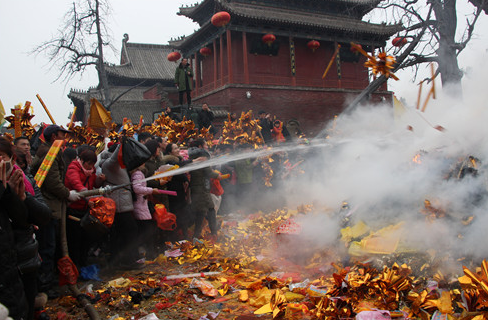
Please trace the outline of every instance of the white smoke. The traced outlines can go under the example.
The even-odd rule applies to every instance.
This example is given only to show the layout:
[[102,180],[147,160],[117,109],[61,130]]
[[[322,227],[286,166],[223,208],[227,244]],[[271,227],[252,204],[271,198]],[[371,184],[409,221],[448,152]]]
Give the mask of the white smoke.
[[[322,245],[333,245],[337,240],[339,225],[337,217],[343,201],[347,201],[355,211],[351,216],[351,224],[362,220],[374,230],[403,221],[403,244],[415,250],[424,251],[431,249],[457,257],[472,255],[478,258],[485,257],[488,253],[485,243],[486,233],[484,226],[488,223],[487,200],[488,126],[488,92],[485,81],[487,66],[480,58],[481,65],[470,73],[464,83],[463,96],[452,98],[437,86],[437,98],[429,101],[425,112],[421,112],[413,106],[406,106],[402,116],[395,120],[393,107],[386,105],[361,106],[349,113],[340,115],[334,122],[328,125],[330,147],[308,153],[300,153],[306,160],[303,170],[312,172],[288,183],[288,206],[319,201],[321,205],[335,211],[336,217],[321,215],[302,217],[303,234],[309,239],[314,237]],[[468,175],[458,180],[459,168],[454,167],[470,156],[477,158],[477,176]],[[437,218],[428,219],[423,211],[426,198],[444,214]],[[420,164],[412,159],[420,153]],[[416,102],[417,96],[409,98],[411,102]],[[474,217],[470,224],[466,222],[469,217]],[[422,97],[421,107],[426,98]],[[447,179],[449,173],[452,177]]]

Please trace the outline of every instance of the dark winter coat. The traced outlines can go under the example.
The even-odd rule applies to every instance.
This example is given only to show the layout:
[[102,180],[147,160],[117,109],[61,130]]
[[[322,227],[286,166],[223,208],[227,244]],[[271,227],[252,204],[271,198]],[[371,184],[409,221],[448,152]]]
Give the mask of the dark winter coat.
[[[156,157],[157,158],[152,158],[148,160],[145,164],[146,172],[146,178],[151,176],[155,174],[155,173],[164,162]],[[163,194],[153,195],[151,196],[155,203],[153,204],[159,203],[163,203],[168,209],[169,204],[168,200],[168,196]],[[158,178],[153,180],[147,180],[147,187],[160,189],[162,190],[166,190],[166,185],[161,185]]]
[[[188,205],[189,198],[188,194],[189,188],[184,186],[186,183],[187,187],[189,182],[187,174],[180,174],[178,175],[172,176],[171,180],[166,184],[167,190],[173,191],[177,192],[177,196],[172,196],[168,197],[169,203],[169,210],[173,213],[177,214],[177,213]],[[186,163],[181,159],[172,155],[165,155],[162,160],[166,164],[183,166]]]
[[[191,91],[192,89],[193,75],[193,71],[190,65],[184,66],[180,63],[175,72],[175,85],[177,85],[179,91]],[[188,84],[188,89],[187,86],[187,82]],[[187,73],[189,72],[190,74]]]
[[210,178],[216,178],[220,175],[208,167],[200,169],[191,172],[190,185],[191,192],[192,210],[195,211],[206,211],[210,208],[214,207],[210,194]]
[[212,124],[213,119],[214,121],[214,115],[212,111],[210,111],[200,110],[198,113],[198,125],[200,129],[203,128],[209,128]]
[[259,121],[259,125],[261,128],[261,134],[265,143],[269,143],[272,141],[272,137],[271,133],[272,125],[271,121],[268,119],[260,119]]
[[15,238],[13,228],[13,224],[23,224],[28,218],[28,214],[26,206],[20,198],[10,190],[8,185],[6,190],[0,183],[0,303],[6,306],[9,310],[10,315],[14,320],[27,318],[28,306],[22,281],[19,274],[17,253],[15,243]]
[[51,210],[45,203],[38,200],[30,194],[26,192],[26,199],[23,201],[27,209],[27,215],[26,220],[17,220],[13,226],[15,238],[15,243],[18,259],[18,266],[21,273],[28,273],[36,271],[41,266],[41,260],[38,251],[39,244],[34,235],[34,225],[41,227],[47,224],[50,220],[52,216]]
[[[62,157],[62,150],[57,155],[40,189],[47,204],[51,209],[53,213],[53,217],[57,219],[61,219],[61,215],[65,213],[66,209],[67,199],[69,196],[69,189],[64,184],[65,163]],[[39,148],[33,160],[31,173],[35,175],[42,163],[52,144],[50,143],[43,143]]]
[[171,117],[169,118],[177,122],[181,122],[182,120],[180,116],[176,113],[172,111],[170,112],[165,113],[166,116]]

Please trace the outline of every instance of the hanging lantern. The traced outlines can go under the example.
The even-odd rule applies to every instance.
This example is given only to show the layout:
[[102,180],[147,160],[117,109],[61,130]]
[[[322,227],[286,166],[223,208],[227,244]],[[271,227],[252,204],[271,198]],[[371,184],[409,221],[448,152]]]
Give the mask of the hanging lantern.
[[265,34],[262,38],[262,42],[268,44],[266,45],[271,46],[276,39],[276,36],[272,34]]
[[212,54],[212,50],[211,49],[207,47],[204,47],[200,49],[199,52],[202,56],[206,57],[211,55]]
[[307,47],[311,49],[313,52],[320,47],[320,42],[319,42],[315,40],[312,40],[307,43]]
[[404,37],[395,37],[392,41],[392,45],[397,47],[401,47],[405,45],[409,41]]
[[227,25],[230,21],[231,17],[229,13],[224,11],[221,11],[216,13],[212,16],[211,21],[212,25],[216,26],[217,27],[221,27]]
[[350,51],[357,54],[360,52],[358,51],[362,49],[362,46],[358,44],[355,45],[350,47]]
[[168,54],[167,59],[172,62],[176,62],[177,61],[181,58],[181,54],[178,52],[175,51]]

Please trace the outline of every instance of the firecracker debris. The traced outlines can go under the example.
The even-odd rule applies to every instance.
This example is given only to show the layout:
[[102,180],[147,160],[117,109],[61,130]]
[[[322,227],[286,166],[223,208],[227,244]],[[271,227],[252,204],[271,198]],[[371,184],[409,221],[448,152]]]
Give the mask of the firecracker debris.
[[[287,253],[286,245],[300,240],[300,226],[294,219],[317,210],[309,206],[302,206],[295,210],[282,209],[267,213],[259,212],[249,215],[236,213],[220,218],[220,229],[218,238],[205,237],[194,242],[167,243],[167,250],[152,261],[146,261],[143,270],[118,271],[105,267],[100,272],[101,281],[81,281],[77,284],[95,307],[102,319],[241,319],[345,319],[349,318],[374,319],[379,314],[385,319],[429,319],[440,316],[458,319],[484,319],[488,305],[488,265],[485,260],[476,266],[474,261],[465,261],[470,266],[456,274],[447,274],[439,267],[449,258],[441,253],[398,252],[343,257],[344,250],[336,248],[351,246],[352,240],[345,238],[338,240],[337,246],[325,248],[304,243],[301,250]],[[68,291],[60,288],[61,296],[50,301],[43,313],[51,319],[86,319],[87,315]]]

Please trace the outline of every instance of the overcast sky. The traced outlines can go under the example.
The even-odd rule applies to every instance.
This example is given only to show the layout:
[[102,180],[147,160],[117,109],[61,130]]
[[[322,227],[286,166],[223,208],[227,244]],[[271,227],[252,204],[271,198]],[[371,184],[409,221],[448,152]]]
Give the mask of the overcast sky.
[[[62,18],[71,6],[71,1],[63,0],[20,0],[14,1],[0,0],[0,98],[8,114],[13,106],[18,103],[24,104],[27,100],[32,102],[35,112],[34,123],[49,122],[48,118],[37,99],[36,94],[40,95],[48,107],[56,122],[65,125],[69,122],[68,115],[74,108],[67,96],[71,88],[86,90],[88,87],[97,85],[98,81],[94,71],[88,72],[81,77],[76,77],[68,83],[60,82],[53,83],[58,71],[49,69],[45,56],[36,56],[28,54],[35,46],[52,38],[62,24]],[[124,33],[129,33],[129,42],[166,44],[171,37],[191,34],[198,26],[189,19],[176,15],[180,6],[194,3],[198,0],[111,0],[112,14],[109,18],[109,25],[116,53],[109,55],[108,62],[119,64],[121,43]],[[488,27],[487,19],[484,15],[476,29],[476,37],[461,56],[460,65],[463,69],[475,68],[477,59],[487,59],[488,32],[483,33]],[[401,80],[394,84],[390,79],[390,87],[397,95],[412,99],[416,96],[417,86],[411,82],[411,75],[403,72],[398,74]]]

